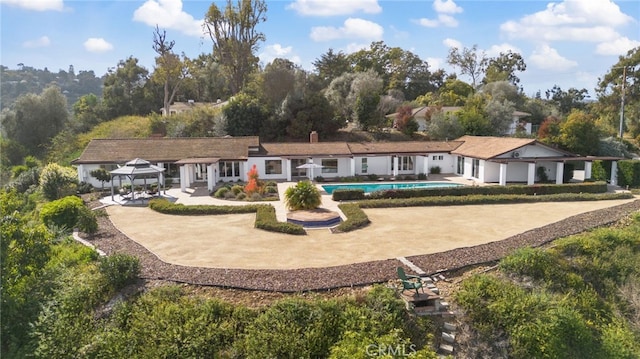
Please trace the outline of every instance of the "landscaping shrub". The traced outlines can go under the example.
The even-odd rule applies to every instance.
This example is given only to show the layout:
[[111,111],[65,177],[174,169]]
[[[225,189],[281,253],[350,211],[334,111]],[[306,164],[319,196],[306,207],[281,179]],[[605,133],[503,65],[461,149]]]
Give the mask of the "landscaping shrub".
[[276,215],[275,208],[269,205],[261,205],[257,210],[256,214],[255,227],[261,229],[276,232],[297,235],[303,235],[307,233],[302,226],[293,223],[283,222],[278,222]]
[[149,206],[151,209],[164,214],[181,215],[212,215],[227,214],[250,213],[256,212],[259,205],[251,204],[240,206],[228,206],[206,205],[186,205],[178,203],[173,203],[165,199],[159,198],[149,200]]
[[309,181],[300,181],[294,186],[288,188],[285,192],[285,203],[290,210],[308,210],[318,208],[321,204],[321,196],[316,186]]
[[40,217],[45,224],[49,227],[55,226],[71,230],[78,224],[81,209],[85,207],[83,202],[79,197],[73,196],[68,196],[61,199],[46,203],[42,207],[40,213]]
[[101,257],[99,263],[99,270],[103,275],[107,282],[107,287],[114,291],[118,291],[127,285],[135,283],[137,281],[140,268],[140,264],[138,258],[131,255],[117,253],[109,256]]
[[358,204],[354,203],[348,203],[346,204],[340,204],[339,207],[342,212],[343,212],[347,219],[339,224],[335,229],[335,231],[340,232],[347,232],[355,230],[363,227],[369,224],[370,220]]
[[623,160],[618,162],[618,170],[617,174],[618,178],[618,185],[623,186],[636,187],[640,186],[640,160]]
[[243,193],[244,191],[244,187],[240,185],[234,185],[231,187],[231,191],[236,197],[239,193]]
[[438,166],[432,166],[434,167],[430,167],[429,172],[431,174],[440,174],[441,172],[441,168]]
[[267,194],[277,194],[278,192],[277,186],[274,186],[268,185],[264,187],[264,193]]
[[421,174],[418,174],[417,179],[420,180],[427,180],[428,177],[427,174],[423,173],[419,173]]
[[457,196],[480,195],[544,195],[570,193],[603,193],[607,192],[607,186],[605,182],[591,182],[589,183],[561,184],[562,185],[550,184],[518,185],[502,186],[464,186],[452,187],[399,189],[375,191],[366,196],[367,199],[396,198],[407,198],[437,196]]
[[480,204],[522,203],[549,202],[582,201],[629,199],[634,198],[631,193],[579,194],[569,194],[540,195],[536,196],[518,195],[477,195],[457,196],[427,197],[387,199],[374,199],[359,201],[358,204],[363,208],[383,208],[402,207],[425,206],[463,205]]
[[608,181],[611,177],[611,161],[594,160],[592,166],[592,174],[591,178],[596,181]]
[[55,200],[70,195],[75,194],[76,192],[78,182],[77,177],[77,172],[73,169],[69,167],[63,167],[54,163],[50,163],[42,171],[39,178],[41,188],[45,197],[49,200]]
[[221,187],[214,193],[214,197],[217,198],[225,198],[226,196],[230,191],[231,190],[227,187]]
[[243,192],[239,192],[235,197],[236,200],[245,200],[247,198],[247,194]]
[[332,192],[332,199],[335,201],[358,200],[365,199],[365,193],[363,189],[338,189]]

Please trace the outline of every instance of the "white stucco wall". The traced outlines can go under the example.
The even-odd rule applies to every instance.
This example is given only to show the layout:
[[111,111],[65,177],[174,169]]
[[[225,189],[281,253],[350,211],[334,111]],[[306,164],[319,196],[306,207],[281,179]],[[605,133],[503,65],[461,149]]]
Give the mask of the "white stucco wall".
[[[255,164],[259,174],[259,178],[263,180],[287,180],[287,175],[290,170],[287,166],[287,161],[279,157],[253,157],[248,159],[247,164],[247,168],[251,169]],[[272,160],[281,162],[282,174],[266,174],[266,162]]]

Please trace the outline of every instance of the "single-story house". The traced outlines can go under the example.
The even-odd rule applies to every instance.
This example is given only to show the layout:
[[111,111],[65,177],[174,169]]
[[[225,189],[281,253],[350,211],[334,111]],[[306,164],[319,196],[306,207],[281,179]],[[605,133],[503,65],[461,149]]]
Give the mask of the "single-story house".
[[79,180],[99,186],[100,182],[89,174],[95,168],[104,168],[110,171],[134,158],[141,158],[165,169],[164,174],[184,190],[196,182],[204,182],[211,191],[218,182],[246,181],[248,171],[255,165],[262,180],[290,181],[305,177],[322,177],[329,181],[333,178],[361,175],[375,175],[387,177],[428,174],[437,166],[442,174],[455,174],[478,183],[495,183],[503,186],[509,183],[526,183],[530,185],[545,178],[561,184],[563,180],[564,164],[568,162],[584,162],[585,178],[591,178],[591,166],[594,159],[612,160],[612,184],[616,183],[615,175],[618,158],[581,157],[552,147],[533,139],[502,137],[464,136],[453,141],[354,142],[319,142],[317,133],[312,132],[309,143],[261,143],[258,137],[159,138],[149,139],[93,139],[78,158],[71,163],[77,167]]

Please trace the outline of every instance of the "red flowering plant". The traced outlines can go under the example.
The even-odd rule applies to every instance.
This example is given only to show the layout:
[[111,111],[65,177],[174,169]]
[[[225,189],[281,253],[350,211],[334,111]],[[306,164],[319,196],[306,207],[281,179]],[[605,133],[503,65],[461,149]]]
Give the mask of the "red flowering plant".
[[261,184],[260,186],[258,171],[256,165],[254,164],[247,174],[248,178],[248,183],[245,185],[244,190],[247,195],[251,195],[255,193],[260,193],[261,191]]

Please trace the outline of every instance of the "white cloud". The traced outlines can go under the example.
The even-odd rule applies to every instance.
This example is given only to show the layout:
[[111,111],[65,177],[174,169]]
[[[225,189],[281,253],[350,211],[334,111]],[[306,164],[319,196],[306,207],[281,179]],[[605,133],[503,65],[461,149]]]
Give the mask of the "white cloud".
[[503,44],[495,45],[491,46],[486,52],[487,56],[491,57],[495,57],[500,55],[500,53],[507,53],[510,51],[514,53],[517,53],[522,54],[522,51],[517,47],[507,43],[501,43]]
[[363,39],[378,40],[382,39],[384,31],[382,27],[376,23],[367,20],[356,18],[348,18],[340,28],[332,27],[312,27],[310,35],[311,39],[318,42],[335,40],[336,39]]
[[29,40],[24,42],[23,45],[24,48],[37,48],[48,47],[51,43],[50,39],[46,36],[43,36],[39,38],[34,40]]
[[344,50],[345,54],[349,54],[354,53],[361,50],[370,48],[369,47],[369,44],[359,43],[351,43],[347,45]]
[[113,45],[102,38],[89,38],[83,43],[84,47],[88,52],[97,53],[101,53],[109,51],[113,49]]
[[378,4],[377,0],[301,0],[297,0],[287,6],[287,9],[292,9],[301,15],[314,16],[324,16],[347,15],[361,11],[368,14],[375,14],[379,13],[383,10]]
[[433,28],[441,26],[452,27],[457,27],[459,23],[451,14],[459,13],[464,12],[462,8],[455,4],[453,0],[434,0],[433,7],[437,14],[438,14],[437,19],[420,18],[417,23],[423,26]]
[[615,30],[616,26],[623,25],[633,20],[633,18],[621,12],[617,4],[610,0],[596,0],[582,1],[566,0],[559,3],[549,3],[546,9],[523,17],[517,21],[507,21],[501,25],[500,30],[512,38],[522,38],[534,40],[555,41],[588,41],[595,42],[608,41],[620,37]]
[[135,10],[133,20],[144,23],[155,28],[156,24],[160,28],[176,30],[190,36],[203,36],[202,26],[205,21],[193,19],[193,16],[183,11],[182,6],[182,0],[148,0],[141,6]]
[[63,0],[0,0],[0,3],[22,8],[24,9],[38,11],[46,11],[51,10],[60,11],[64,10]]
[[287,59],[295,64],[300,65],[301,61],[300,57],[294,54],[291,46],[284,47],[280,44],[274,44],[266,46],[263,52],[259,56],[260,60],[265,64],[271,63],[274,59],[279,58]]
[[577,62],[564,58],[558,53],[556,49],[552,48],[548,45],[544,44],[535,49],[529,59],[532,64],[538,68],[545,70],[559,71],[564,71],[577,66]]
[[435,71],[435,70],[443,68],[443,65],[447,63],[444,59],[440,58],[427,57],[425,61],[428,63],[430,71]]
[[630,39],[626,37],[622,37],[610,42],[605,42],[598,44],[596,49],[596,53],[602,55],[622,55],[626,54],[629,50],[634,48],[640,46],[640,41]]
[[463,9],[457,5],[455,3],[453,0],[435,0],[433,4],[433,7],[436,12],[441,13],[447,13],[451,14],[464,12],[463,11]]
[[451,48],[455,48],[462,49],[463,47],[462,43],[459,41],[454,39],[448,38],[447,38],[443,40],[443,43],[446,47]]

